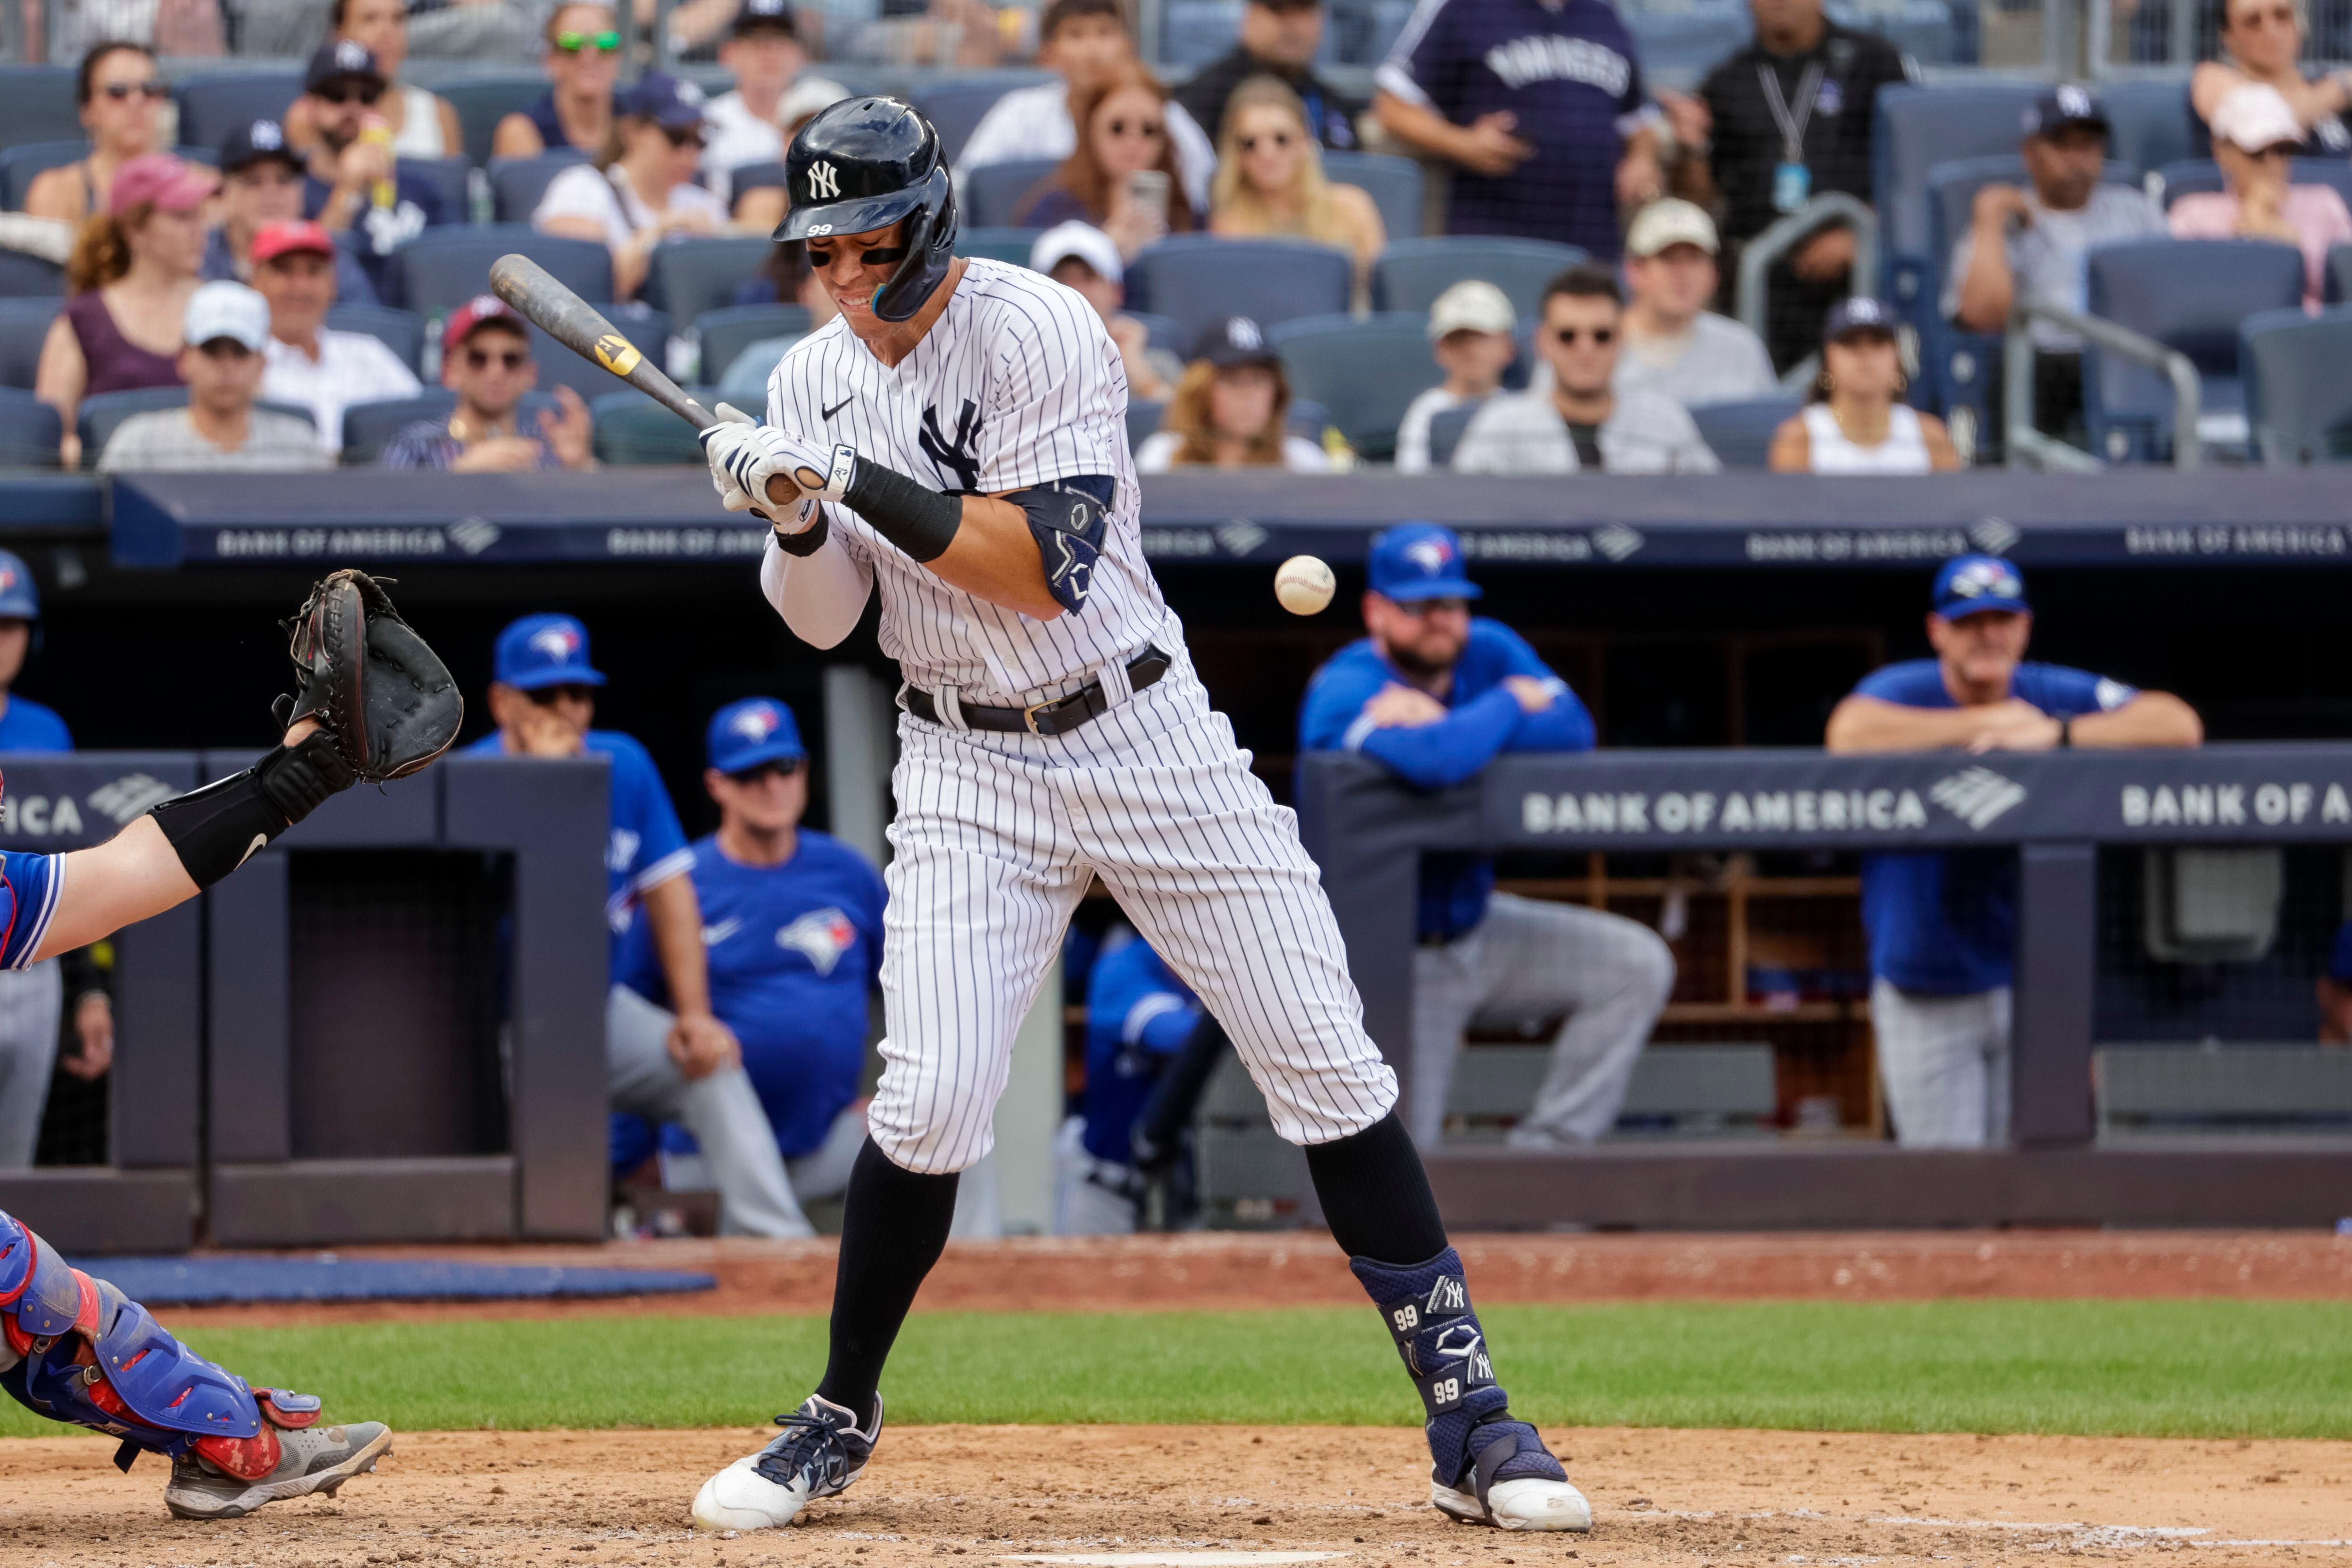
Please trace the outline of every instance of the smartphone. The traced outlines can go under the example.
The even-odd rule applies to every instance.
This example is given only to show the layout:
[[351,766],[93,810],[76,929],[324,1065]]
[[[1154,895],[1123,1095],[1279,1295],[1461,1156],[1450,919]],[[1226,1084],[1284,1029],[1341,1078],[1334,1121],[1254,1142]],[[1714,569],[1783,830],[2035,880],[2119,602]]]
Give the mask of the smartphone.
[[1156,169],[1144,169],[1129,174],[1126,183],[1129,198],[1139,208],[1163,217],[1167,211],[1171,189],[1171,179],[1166,172]]

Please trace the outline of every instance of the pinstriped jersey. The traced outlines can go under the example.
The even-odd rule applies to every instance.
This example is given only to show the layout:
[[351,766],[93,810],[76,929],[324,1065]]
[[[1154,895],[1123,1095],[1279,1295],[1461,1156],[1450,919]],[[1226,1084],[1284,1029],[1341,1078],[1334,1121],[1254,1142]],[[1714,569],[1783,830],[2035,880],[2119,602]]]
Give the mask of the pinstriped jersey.
[[814,443],[848,443],[862,456],[948,492],[998,493],[1077,476],[1108,476],[1118,486],[1091,588],[1081,610],[1043,622],[953,588],[890,544],[846,506],[831,507],[833,536],[878,579],[882,596],[881,645],[916,687],[956,687],[962,700],[1000,705],[1057,695],[1173,631],[1161,595],[1142,557],[1138,483],[1126,434],[1127,382],[1119,354],[1092,307],[1077,293],[1034,271],[973,258],[940,318],[900,364],[887,367],[838,319],[793,346],[769,381],[768,423]]

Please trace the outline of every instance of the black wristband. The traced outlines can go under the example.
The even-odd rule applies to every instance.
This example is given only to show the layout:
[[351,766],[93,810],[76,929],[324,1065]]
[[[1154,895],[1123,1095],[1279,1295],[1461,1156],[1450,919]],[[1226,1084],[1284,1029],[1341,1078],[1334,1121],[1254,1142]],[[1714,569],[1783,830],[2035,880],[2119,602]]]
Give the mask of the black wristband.
[[829,518],[820,502],[814,524],[797,533],[786,533],[780,527],[772,530],[777,545],[785,554],[797,558],[809,556],[824,546],[829,536]]
[[918,563],[929,563],[946,552],[961,524],[961,499],[934,490],[914,479],[861,457],[856,459],[850,480],[843,491],[843,502],[856,509],[870,527]]

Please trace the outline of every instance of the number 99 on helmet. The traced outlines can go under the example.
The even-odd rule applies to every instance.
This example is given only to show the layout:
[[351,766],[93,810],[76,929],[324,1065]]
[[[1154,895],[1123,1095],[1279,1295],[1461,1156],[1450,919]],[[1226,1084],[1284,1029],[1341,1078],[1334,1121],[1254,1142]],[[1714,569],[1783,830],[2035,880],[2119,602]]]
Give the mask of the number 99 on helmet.
[[900,245],[867,250],[865,258],[876,264],[898,263],[888,280],[873,295],[872,309],[877,319],[896,322],[911,319],[946,279],[959,229],[953,186],[937,130],[909,104],[889,97],[858,97],[833,104],[812,118],[794,137],[784,160],[790,209],[772,237],[780,243],[869,232],[908,219]]

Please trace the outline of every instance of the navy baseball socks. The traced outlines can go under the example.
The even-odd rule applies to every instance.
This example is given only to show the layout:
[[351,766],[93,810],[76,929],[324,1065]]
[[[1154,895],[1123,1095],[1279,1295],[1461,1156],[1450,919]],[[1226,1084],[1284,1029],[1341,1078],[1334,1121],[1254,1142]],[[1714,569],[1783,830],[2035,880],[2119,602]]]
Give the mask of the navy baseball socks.
[[183,1519],[236,1519],[272,1501],[333,1490],[389,1451],[393,1434],[378,1423],[320,1426],[319,1399],[281,1390],[257,1389],[188,1350],[110,1283],[75,1269],[21,1223],[0,1211],[0,1388],[39,1415],[120,1437],[116,1463],[127,1471],[141,1452],[158,1452],[173,1461],[164,1499],[171,1512]]
[[[1434,1507],[1457,1521],[1513,1530],[1585,1531],[1591,1527],[1591,1508],[1531,1425],[1510,1417],[1507,1393],[1496,1382],[1481,1326],[1471,1305],[1458,1255],[1448,1243],[1417,1151],[1392,1112],[1363,1131],[1305,1151],[1332,1235],[1349,1255],[1349,1267],[1379,1309],[1407,1372],[1423,1400],[1433,1461],[1432,1499]],[[1378,1260],[1385,1256],[1425,1258],[1404,1266]]]

